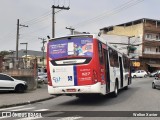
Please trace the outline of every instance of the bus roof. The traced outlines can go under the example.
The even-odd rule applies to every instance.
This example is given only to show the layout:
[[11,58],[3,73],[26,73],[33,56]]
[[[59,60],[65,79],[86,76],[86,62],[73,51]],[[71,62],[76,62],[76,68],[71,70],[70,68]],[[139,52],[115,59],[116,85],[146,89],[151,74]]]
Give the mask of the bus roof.
[[78,34],[74,35],[68,35],[60,37],[52,38],[48,40],[50,41],[62,38],[71,37],[86,36],[88,36],[92,35],[94,39],[95,38],[98,38],[96,36],[98,35],[95,34]]
[[107,40],[101,37],[96,34],[78,34],[74,35],[68,35],[60,37],[52,38],[48,40],[51,41],[58,39],[69,37],[75,37],[88,36],[93,36],[93,38],[97,39],[108,46],[117,51],[118,53],[123,54],[127,56],[125,53],[120,52],[120,50],[116,48],[108,42],[107,41]]

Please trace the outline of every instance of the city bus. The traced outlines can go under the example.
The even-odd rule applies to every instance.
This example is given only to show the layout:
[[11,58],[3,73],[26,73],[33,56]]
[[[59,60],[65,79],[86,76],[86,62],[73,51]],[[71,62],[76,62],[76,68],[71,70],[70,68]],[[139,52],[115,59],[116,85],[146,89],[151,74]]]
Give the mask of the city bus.
[[130,66],[130,61],[126,54],[122,53],[117,49],[111,45],[105,40],[100,37],[93,34],[84,34],[82,35],[72,35],[58,38],[54,38],[49,40],[47,46],[47,64],[48,86],[48,90],[49,94],[54,95],[74,95],[78,97],[90,94],[94,94],[105,95],[109,93],[116,97],[118,94],[119,89],[127,89],[131,83]]

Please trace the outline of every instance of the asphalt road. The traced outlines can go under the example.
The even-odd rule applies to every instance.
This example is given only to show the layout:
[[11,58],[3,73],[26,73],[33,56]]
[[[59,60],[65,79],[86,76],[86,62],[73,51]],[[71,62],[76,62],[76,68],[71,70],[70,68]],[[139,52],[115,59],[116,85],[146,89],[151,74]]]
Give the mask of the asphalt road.
[[[133,120],[141,119],[148,120],[153,120],[160,119],[157,117],[134,117],[135,114],[139,116],[143,116],[143,115],[147,116],[145,111],[151,111],[153,112],[149,112],[155,114],[148,114],[157,116],[156,115],[155,111],[160,111],[160,96],[160,90],[154,89],[153,90],[151,86],[152,80],[155,78],[135,78],[132,83],[129,87],[128,90],[121,90],[119,93],[118,97],[114,98],[108,95],[104,97],[94,97],[86,99],[80,99],[73,96],[73,97],[66,96],[62,96],[46,101],[28,105],[15,107],[16,108],[9,108],[6,110],[11,111],[11,110],[16,111],[47,111],[49,112],[44,112],[42,116],[43,118],[30,118],[33,119],[43,119],[50,120],[98,120],[96,119],[105,120],[122,120],[126,119]],[[66,117],[65,115],[67,114],[71,114],[71,117]],[[131,111],[129,112],[124,112],[124,116],[122,111]],[[134,115],[130,117],[126,116],[129,114],[130,115]],[[81,112],[74,112],[76,111],[83,111]],[[108,116],[115,116],[113,117],[106,117]],[[90,112],[92,111],[98,111],[96,112]],[[72,112],[67,112],[67,111],[71,111]],[[158,115],[160,116],[160,112],[159,113]],[[89,116],[90,117],[85,117],[85,116]],[[85,111],[90,111],[88,112]],[[109,112],[106,111],[111,111]],[[3,118],[6,119],[8,118]],[[25,119],[20,119],[23,120]]]

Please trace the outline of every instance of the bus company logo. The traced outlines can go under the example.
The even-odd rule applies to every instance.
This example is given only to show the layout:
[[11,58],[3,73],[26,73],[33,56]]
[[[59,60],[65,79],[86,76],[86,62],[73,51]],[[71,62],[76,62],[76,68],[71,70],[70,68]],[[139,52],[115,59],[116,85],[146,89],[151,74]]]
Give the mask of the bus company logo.
[[53,77],[53,81],[56,83],[60,82],[61,78],[59,77]]
[[72,76],[68,76],[68,81],[72,81],[72,79],[73,81]]

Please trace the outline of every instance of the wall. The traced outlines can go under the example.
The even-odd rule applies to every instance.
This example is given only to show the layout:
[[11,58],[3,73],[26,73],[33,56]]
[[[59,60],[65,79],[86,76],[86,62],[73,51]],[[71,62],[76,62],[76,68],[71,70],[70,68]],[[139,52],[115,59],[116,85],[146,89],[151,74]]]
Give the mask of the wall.
[[136,36],[143,35],[143,24],[141,23],[142,24],[138,24],[130,26],[114,26],[114,27],[113,31],[106,32],[108,33],[106,34],[111,34],[122,35],[131,36],[135,35]]
[[106,32],[105,33],[105,29],[103,32],[104,34],[111,35],[127,36],[136,36],[132,38],[130,38],[130,43],[133,44],[131,43],[137,44],[141,44],[138,46],[134,46],[137,48],[134,54],[133,55],[133,56],[136,55],[135,57],[142,56],[142,43],[141,45],[143,38],[143,23],[139,23],[141,24],[135,24],[134,26],[134,24],[130,26],[115,26],[114,25],[113,30]]
[[37,83],[36,78],[37,74],[35,70],[34,72],[34,69],[17,69],[11,70],[12,69],[5,71],[2,72],[9,75],[17,79],[21,80],[26,81],[28,86],[28,90],[35,90],[37,87]]

